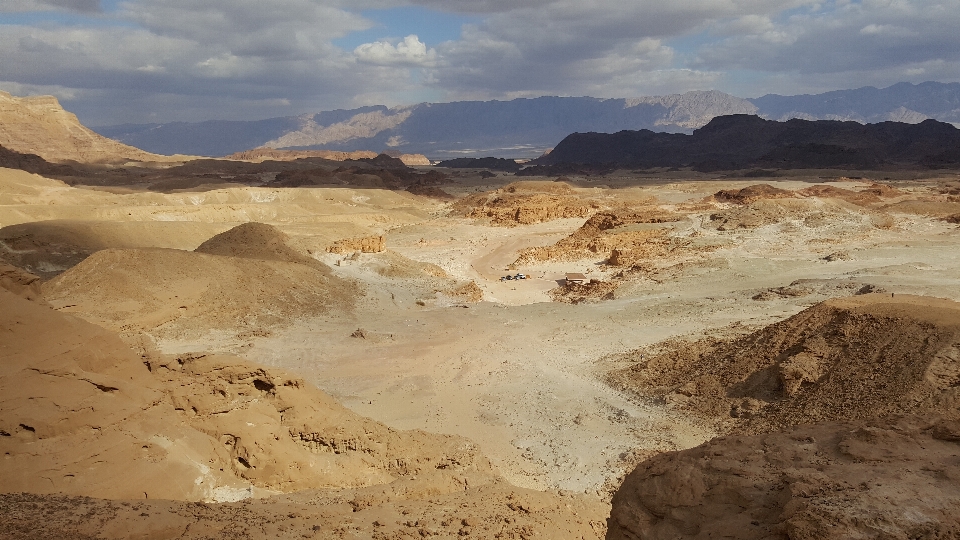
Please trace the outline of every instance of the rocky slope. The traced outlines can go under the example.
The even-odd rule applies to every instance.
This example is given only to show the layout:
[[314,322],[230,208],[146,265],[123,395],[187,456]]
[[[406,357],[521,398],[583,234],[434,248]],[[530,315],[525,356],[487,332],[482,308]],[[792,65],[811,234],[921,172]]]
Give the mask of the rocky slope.
[[887,168],[939,168],[960,166],[960,130],[949,124],[928,120],[918,124],[891,122],[864,125],[853,122],[790,120],[782,123],[748,115],[718,116],[691,135],[658,133],[647,130],[618,132],[613,134],[593,133],[574,133],[560,142],[552,152],[533,161],[533,165],[552,166],[560,164],[614,164],[618,166],[640,168],[665,167],[692,167],[700,172],[765,167],[787,169],[824,168],[880,169]]
[[0,146],[17,152],[36,155],[50,162],[73,161],[84,163],[122,163],[128,161],[175,161],[183,159],[152,154],[105,137],[83,126],[74,114],[65,111],[54,96],[15,97],[5,92],[0,92]]
[[874,293],[827,301],[750,335],[728,342],[679,343],[665,352],[610,376],[617,386],[660,398],[675,407],[717,420],[728,429],[750,432],[771,431],[802,423],[860,419],[884,415],[936,413],[950,417],[957,416],[956,405],[960,400],[960,304],[952,301],[915,296]]
[[0,492],[60,493],[111,498],[154,498],[188,500],[239,500],[257,493],[292,491],[315,487],[353,487],[389,483],[398,478],[440,469],[490,475],[490,465],[464,440],[418,433],[397,432],[350,412],[316,389],[284,372],[251,365],[235,357],[198,354],[164,357],[144,347],[139,354],[109,331],[0,290],[0,326],[4,331],[0,440],[5,457],[1,465]]

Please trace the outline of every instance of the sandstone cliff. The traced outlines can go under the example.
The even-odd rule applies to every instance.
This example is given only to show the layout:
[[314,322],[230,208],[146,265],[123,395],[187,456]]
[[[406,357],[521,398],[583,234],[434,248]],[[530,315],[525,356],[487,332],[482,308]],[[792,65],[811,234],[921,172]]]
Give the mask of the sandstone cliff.
[[75,115],[64,110],[54,96],[15,97],[5,92],[0,92],[0,146],[26,154],[35,154],[48,161],[59,162],[70,160],[85,163],[120,163],[128,161],[182,161],[184,156],[172,157],[153,154],[104,137],[83,126]]

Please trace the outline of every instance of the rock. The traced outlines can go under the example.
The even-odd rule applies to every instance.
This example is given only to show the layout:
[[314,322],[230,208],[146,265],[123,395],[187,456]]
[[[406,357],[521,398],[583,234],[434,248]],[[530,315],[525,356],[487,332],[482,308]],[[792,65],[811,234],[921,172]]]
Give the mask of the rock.
[[[686,343],[609,376],[616,386],[634,389],[642,394],[673,401],[677,407],[722,423],[738,418],[738,422],[723,429],[752,433],[777,430],[801,423],[855,420],[885,415],[928,414],[960,419],[960,338],[960,303],[948,300],[908,295],[866,294],[828,300],[749,335],[722,342],[709,341]],[[714,378],[716,384],[704,385],[704,372]]]
[[613,498],[607,540],[708,538],[717,537],[744,539],[791,538],[951,538],[960,534],[960,478],[955,471],[959,447],[953,438],[942,439],[936,434],[954,430],[938,427],[928,430],[929,421],[911,416],[895,422],[880,420],[812,424],[766,435],[721,437],[693,449],[661,454],[640,464],[625,480]]
[[834,252],[822,258],[826,261],[833,262],[843,260],[851,260],[852,257],[850,256],[849,252],[844,250],[845,251],[840,251]]
[[386,249],[384,236],[370,236],[368,237],[352,238],[342,239],[335,242],[326,250],[330,253],[342,254],[355,252],[370,253],[378,253],[382,252]]
[[40,279],[39,277],[8,264],[0,262],[0,288],[10,292],[22,298],[36,302],[43,303]]

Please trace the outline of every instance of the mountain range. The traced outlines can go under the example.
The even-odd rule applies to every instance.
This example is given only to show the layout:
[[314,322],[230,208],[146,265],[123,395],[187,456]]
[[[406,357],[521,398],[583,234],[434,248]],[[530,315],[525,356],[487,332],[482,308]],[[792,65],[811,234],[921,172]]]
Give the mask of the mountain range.
[[863,123],[890,121],[917,123],[930,119],[960,124],[960,83],[927,82],[919,84],[901,83],[881,89],[871,87],[797,96],[768,95],[748,100],[717,91],[697,91],[673,95],[618,99],[582,97],[544,97],[506,101],[427,103],[398,107],[374,106],[252,121],[210,121],[194,123],[130,124],[93,128],[100,134],[154,153],[222,156],[258,147],[347,151],[388,149],[398,153],[422,153],[433,159],[490,156],[527,159],[538,156],[572,132],[611,132],[646,129],[669,133],[691,133],[719,115],[750,114],[781,122],[792,118],[853,121]]

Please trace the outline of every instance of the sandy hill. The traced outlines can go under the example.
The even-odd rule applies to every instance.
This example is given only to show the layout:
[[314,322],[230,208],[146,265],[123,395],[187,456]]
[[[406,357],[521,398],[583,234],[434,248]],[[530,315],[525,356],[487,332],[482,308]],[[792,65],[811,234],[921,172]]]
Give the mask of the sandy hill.
[[752,334],[730,342],[703,341],[676,345],[666,352],[611,376],[618,386],[658,396],[677,407],[726,421],[739,418],[738,430],[750,432],[771,431],[797,424],[838,420],[852,420],[899,414],[941,414],[956,417],[960,394],[960,304],[949,300],[887,293],[863,295],[827,301]]
[[289,237],[272,226],[255,222],[247,222],[217,235],[204,242],[194,252],[207,254],[305,264],[323,268],[319,262],[291,248],[289,244]]
[[183,156],[176,158],[149,153],[102,136],[83,126],[75,115],[64,110],[54,96],[15,97],[5,92],[0,92],[0,146],[22,153],[37,155],[48,161],[57,162],[70,160],[85,163],[109,163],[131,161],[182,161]]
[[296,252],[285,243],[283,234],[268,225],[244,224],[207,241],[195,252],[170,249],[106,249],[99,251],[44,285],[44,294],[53,305],[84,313],[84,317],[117,331],[146,331],[156,335],[200,335],[212,329],[261,330],[301,318],[335,312],[349,312],[358,293],[356,285],[334,276],[324,264]]
[[131,222],[89,221],[68,219],[21,223],[0,228],[0,259],[44,278],[49,279],[76,265],[96,251],[109,248],[169,247],[180,249],[191,249],[217,229],[223,229],[227,225],[172,221],[166,222]]

